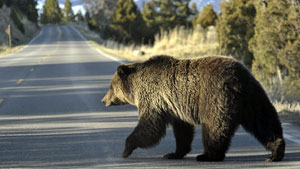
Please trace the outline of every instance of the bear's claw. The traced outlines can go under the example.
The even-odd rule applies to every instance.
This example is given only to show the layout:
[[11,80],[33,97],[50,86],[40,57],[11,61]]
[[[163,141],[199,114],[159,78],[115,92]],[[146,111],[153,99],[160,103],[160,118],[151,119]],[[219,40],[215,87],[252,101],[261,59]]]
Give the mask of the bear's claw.
[[125,158],[127,158],[132,154],[133,150],[125,150],[123,153],[122,157]]

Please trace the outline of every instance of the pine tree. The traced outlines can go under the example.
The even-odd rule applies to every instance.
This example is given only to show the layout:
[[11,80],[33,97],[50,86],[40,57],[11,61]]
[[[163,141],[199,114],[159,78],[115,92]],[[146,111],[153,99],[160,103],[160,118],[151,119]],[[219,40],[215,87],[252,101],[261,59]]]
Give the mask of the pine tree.
[[69,22],[73,21],[74,17],[74,14],[72,8],[72,2],[71,4],[70,0],[66,0],[64,4],[64,11],[63,9],[64,14],[64,18],[65,22],[69,23]]
[[29,20],[35,23],[37,23],[38,19],[38,12],[36,7],[37,5],[37,0],[25,0],[27,1],[21,0],[0,0],[0,8],[1,6],[1,2],[4,6],[4,4],[9,7],[13,6],[13,7],[22,12],[22,14],[26,15]]
[[84,17],[83,17],[81,9],[80,11],[79,9],[75,16],[76,21],[83,22],[84,21]]
[[201,25],[202,28],[206,29],[210,26],[215,26],[216,24],[217,19],[217,15],[213,8],[213,5],[211,4],[209,4],[203,8],[201,12],[199,17],[197,19],[197,24]]
[[190,7],[189,9],[189,4],[190,0],[173,0],[174,2],[175,10],[173,12],[175,13],[176,17],[175,24],[178,25],[184,26],[186,27],[190,27],[192,24],[189,18],[192,13]]
[[249,49],[249,44],[250,39],[254,36],[254,20],[256,13],[255,7],[252,0],[232,0],[228,1],[224,0],[220,7],[221,13],[218,18],[217,23],[217,31],[221,54],[224,55],[230,55],[237,59],[241,60],[248,68],[251,68],[253,57],[253,53]]
[[280,84],[286,83],[289,92],[296,92],[300,93],[300,27],[300,19],[299,15],[300,11],[300,0],[292,1],[273,0],[271,1],[265,1],[265,3],[258,2],[256,3],[257,15],[255,22],[256,25],[255,30],[255,35],[251,41],[251,49],[254,54],[254,59],[252,69],[253,73],[260,81],[264,82],[267,87],[272,88],[279,80]]
[[188,6],[190,0],[157,0],[159,1],[155,1],[155,9],[159,9],[156,13],[156,19],[155,19],[158,25],[160,25],[160,29],[167,31],[171,30],[177,26],[182,26],[189,27],[192,25],[189,19],[191,12],[190,8]]
[[43,8],[43,12],[41,16],[41,22],[44,24],[50,23],[54,24],[56,23],[60,23],[62,19],[62,13],[57,0],[46,0],[44,5]]
[[192,24],[194,28],[197,27],[197,20],[199,13],[198,9],[197,8],[197,4],[194,2],[192,3],[191,12],[193,16],[192,20]]
[[141,14],[133,0],[119,0],[117,4],[117,6],[112,17],[110,28],[116,33],[114,34],[113,34],[115,39],[122,42],[126,42],[133,41],[137,43],[141,43],[143,41],[143,37],[142,28],[141,28],[144,24]]
[[142,17],[145,23],[145,25],[146,29],[144,30],[145,36],[145,43],[149,42],[150,43],[154,43],[154,38],[155,34],[159,32],[159,26],[156,21],[155,18],[156,17],[155,4],[154,0],[150,1],[152,2],[147,2],[144,7],[142,11]]
[[38,11],[36,7],[37,5],[37,0],[28,0],[26,1],[27,3],[27,15],[28,19],[35,23],[39,22],[38,21]]
[[159,0],[161,1],[156,1],[156,8],[160,9],[159,10],[155,19],[157,23],[160,27],[160,29],[164,30],[168,30],[167,31],[174,28],[175,26],[176,15],[175,14],[173,11],[174,7],[172,1],[173,0]]
[[89,10],[88,12],[87,10],[84,17],[85,22],[89,22],[90,18],[91,20],[90,14]]

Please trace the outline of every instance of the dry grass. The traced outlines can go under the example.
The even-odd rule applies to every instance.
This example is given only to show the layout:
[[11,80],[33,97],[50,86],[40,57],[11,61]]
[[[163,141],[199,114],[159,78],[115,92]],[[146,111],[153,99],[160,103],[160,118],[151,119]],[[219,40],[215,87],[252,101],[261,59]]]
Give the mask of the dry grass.
[[299,102],[295,102],[291,103],[282,101],[276,101],[274,102],[273,103],[273,104],[278,112],[286,111],[299,113],[300,116],[300,104]]
[[[98,33],[89,30],[88,26],[83,23],[72,23],[90,42],[93,46],[102,50],[105,52],[126,60],[131,61],[142,61],[146,60],[151,57],[157,55],[169,55],[178,58],[191,58],[203,56],[214,55],[219,55],[218,48],[217,36],[214,27],[210,27],[207,32],[199,28],[195,30],[186,29],[179,27],[169,32],[162,32],[160,36],[159,35],[155,36],[155,43],[152,45],[145,45],[137,46],[133,44],[127,45],[121,44],[111,40],[102,40]],[[143,51],[145,54],[143,55],[135,54],[139,51]]]
[[16,51],[24,47],[24,45],[17,46],[12,48],[10,48],[6,45],[1,45],[0,48],[0,57]]
[[[200,29],[194,30],[190,30],[180,27],[168,32],[162,32],[160,36],[159,35],[155,36],[155,42],[153,46],[147,45],[136,46],[134,45],[123,45],[113,41],[107,41],[102,45],[94,45],[109,53],[124,59],[131,61],[140,61],[145,60],[155,55],[169,55],[178,58],[192,58],[202,56],[214,55],[218,55],[218,44],[216,38],[215,28],[212,27],[206,32]],[[142,55],[137,54],[140,50],[146,53]]]
[[278,112],[280,117],[283,122],[286,122],[300,124],[300,103],[298,102],[292,102],[292,103],[282,100],[280,101],[274,101],[273,104]]

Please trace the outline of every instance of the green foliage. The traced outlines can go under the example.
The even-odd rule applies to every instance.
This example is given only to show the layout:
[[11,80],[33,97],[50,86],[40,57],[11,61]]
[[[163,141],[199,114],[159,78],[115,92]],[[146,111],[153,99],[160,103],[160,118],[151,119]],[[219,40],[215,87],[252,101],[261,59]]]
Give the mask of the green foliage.
[[110,36],[117,40],[121,42],[127,42],[132,41],[138,43],[154,43],[154,36],[162,31],[168,31],[175,28],[177,26],[191,27],[191,22],[189,18],[192,13],[188,5],[190,0],[151,0],[151,2],[147,2],[141,13],[140,12],[137,7],[133,0],[119,0],[116,8],[111,20],[111,23],[109,29],[106,29],[105,35]]
[[167,31],[173,29],[177,26],[191,27],[192,23],[191,23],[189,18],[191,14],[192,14],[190,9],[188,6],[190,0],[159,0],[157,1],[153,1],[153,4],[155,4],[154,9],[156,9],[156,15],[155,20],[156,22],[159,26],[160,30]]
[[26,15],[29,20],[35,23],[37,23],[38,19],[38,12],[36,7],[37,5],[37,0],[4,0],[0,0],[0,7],[5,4],[6,5],[9,7],[13,6],[16,10],[17,9],[22,12],[22,14]]
[[111,27],[111,36],[116,40],[122,42],[128,42],[132,41],[137,43],[141,43],[143,40],[143,34],[142,34],[144,23],[141,14],[133,0],[119,0],[117,4],[116,10],[115,10],[111,20],[110,29]]
[[84,16],[83,18],[82,11],[80,10],[76,13],[75,17],[76,21],[80,21],[83,22],[84,20]]
[[64,4],[64,11],[63,9],[64,16],[64,20],[67,24],[68,23],[71,21],[73,21],[74,17],[74,14],[72,8],[72,2],[71,4],[70,0],[66,0]]
[[221,1],[223,2],[220,7],[221,13],[218,18],[217,24],[217,28],[218,40],[220,48],[221,54],[226,55],[230,55],[237,59],[241,60],[248,68],[251,68],[253,58],[253,54],[249,49],[249,44],[250,39],[254,36],[254,19],[256,15],[256,10],[253,4],[253,0],[232,0],[228,1]]
[[94,14],[91,18],[90,13],[90,12],[87,11],[85,14],[84,19],[83,17],[84,21],[88,24],[89,29],[97,32],[100,32],[100,26],[99,28],[100,24],[98,22],[97,16],[95,15]]
[[1,9],[4,4],[6,0],[0,0],[0,7]]
[[173,5],[175,8],[176,9],[172,11],[175,13],[176,17],[175,22],[176,26],[178,26],[191,27],[191,23],[192,24],[189,18],[192,13],[191,14],[191,9],[189,8],[189,4],[190,0],[173,0]]
[[192,24],[194,28],[197,26],[197,20],[199,13],[199,12],[197,8],[197,4],[194,2],[192,3],[191,12],[193,16],[192,20]]
[[197,19],[197,24],[200,24],[202,28],[206,29],[210,26],[214,26],[216,25],[217,15],[214,10],[212,4],[209,4],[203,8],[201,12],[199,17]]
[[25,32],[24,26],[22,22],[21,22],[19,17],[17,13],[17,9],[15,7],[11,7],[11,11],[10,16],[17,28],[24,34]]
[[43,8],[43,13],[41,15],[41,23],[45,24],[49,23],[53,24],[60,23],[62,20],[62,16],[63,16],[57,0],[46,0],[44,5]]
[[[21,11],[25,12],[25,15],[27,15],[28,19],[35,23],[39,22],[38,21],[38,11],[36,7],[37,5],[37,1],[35,0],[26,0],[26,4],[23,7],[19,8]],[[23,1],[18,1],[21,2],[25,2]]]
[[85,22],[89,22],[90,18],[91,20],[90,14],[89,10],[88,12],[87,10],[84,17]]
[[255,28],[255,35],[251,41],[251,49],[254,55],[254,60],[252,70],[255,76],[260,80],[264,82],[267,87],[273,87],[275,78],[282,84],[284,81],[288,87],[287,91],[300,94],[300,22],[300,1],[291,1],[274,0],[270,1],[266,1],[266,4],[260,3],[256,3],[257,12],[257,16],[255,20],[256,27]]
[[95,15],[91,17],[88,21],[88,23],[89,29],[97,32],[100,32],[99,24],[98,24],[96,16]]
[[157,32],[159,32],[159,25],[157,24],[155,19],[156,15],[154,0],[150,2],[146,3],[142,11],[142,17],[145,23],[145,27],[146,29],[144,30],[145,38],[145,42],[154,43],[154,37]]
[[169,31],[173,29],[177,26],[191,27],[192,24],[189,18],[192,14],[197,16],[197,9],[194,9],[194,13],[192,13],[191,9],[189,9],[188,4],[189,4],[189,0],[151,0],[151,2],[146,3],[142,11],[142,17],[145,23],[144,34],[144,42],[153,44],[154,42],[154,35],[159,34],[164,31]]

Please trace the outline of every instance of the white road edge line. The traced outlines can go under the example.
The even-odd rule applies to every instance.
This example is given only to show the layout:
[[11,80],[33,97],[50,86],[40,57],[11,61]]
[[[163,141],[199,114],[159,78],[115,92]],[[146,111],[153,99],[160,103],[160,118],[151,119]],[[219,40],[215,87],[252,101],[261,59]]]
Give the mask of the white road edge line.
[[40,32],[40,33],[31,40],[25,47],[27,47],[27,46],[32,44],[33,42],[34,41],[42,34],[43,30],[42,28]]
[[300,139],[297,138],[288,134],[284,134],[284,138],[285,138],[295,143],[300,144]]
[[125,62],[120,60],[121,59],[118,59],[115,57],[104,52],[99,49],[96,48],[91,45],[88,41],[81,33],[81,32],[76,29],[71,25],[69,25],[71,28],[72,29],[79,34],[80,37],[84,40],[85,40],[88,45],[93,48],[97,50],[96,51],[105,57],[115,61],[121,64],[126,64]]
[[[297,128],[292,127],[294,126],[292,123],[283,123],[282,125],[287,127],[282,127],[285,128],[286,131],[284,131],[283,136],[284,138],[290,141],[295,143],[300,144],[300,137],[299,139],[298,134],[297,137],[293,136],[293,134],[291,134],[296,132],[297,133],[298,129],[299,131],[298,127],[295,126]],[[292,130],[292,133],[290,134],[286,134],[288,130]]]

